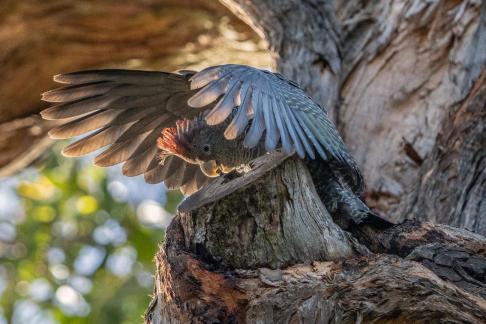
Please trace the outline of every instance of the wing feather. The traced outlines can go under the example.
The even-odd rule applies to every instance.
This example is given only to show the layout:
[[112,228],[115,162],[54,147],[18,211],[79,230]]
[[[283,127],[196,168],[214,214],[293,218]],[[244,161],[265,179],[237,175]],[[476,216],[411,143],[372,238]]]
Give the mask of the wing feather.
[[262,93],[254,88],[252,95],[252,105],[254,112],[252,122],[250,128],[245,137],[244,142],[244,146],[251,148],[256,146],[259,142],[265,130],[265,124],[264,120],[263,111],[261,108],[261,103]]
[[179,188],[183,184],[184,174],[186,170],[186,168],[188,164],[182,160],[180,158],[179,160],[180,164],[179,162],[176,169],[172,170],[171,174],[164,182],[169,189],[175,189]]
[[248,113],[249,107],[251,103],[251,92],[248,84],[244,84],[240,89],[239,97],[240,105],[235,116],[231,122],[227,127],[224,134],[227,139],[234,139],[240,135],[244,130],[248,122]]
[[277,128],[276,124],[275,117],[272,110],[274,109],[272,99],[273,98],[264,93],[262,107],[264,117],[266,132],[265,145],[266,151],[273,151],[277,146],[279,139],[280,135]]
[[235,98],[236,95],[239,91],[241,86],[241,82],[231,82],[229,85],[229,90],[225,96],[221,98],[214,108],[207,114],[205,118],[208,125],[216,125],[224,121],[231,113],[233,109],[236,105]]
[[322,159],[327,160],[327,156],[325,152],[315,135],[315,129],[311,129],[309,124],[308,123],[307,117],[305,113],[297,112],[296,112],[295,116],[298,121],[299,124],[302,128],[304,132],[313,145],[316,150],[321,157]]
[[137,136],[135,136],[128,141],[122,142],[117,142],[117,141],[106,150],[102,153],[97,156],[94,160],[94,164],[98,166],[105,167],[112,166],[125,161],[133,154],[138,147],[145,139],[149,134],[144,133]]
[[108,81],[99,81],[85,84],[77,85],[72,85],[48,91],[42,94],[42,100],[49,102],[64,102],[73,101],[85,98],[88,96],[92,96],[101,95],[111,90],[118,85],[115,83]]
[[[290,129],[295,133],[297,134],[298,138],[301,142],[305,148],[305,152],[308,154],[311,159],[315,159],[315,155],[314,150],[303,130],[300,126],[295,116],[294,117],[294,112],[289,108],[287,103],[284,101],[282,102],[284,106],[284,107],[289,118],[287,122],[291,124],[287,127]],[[297,140],[294,140],[294,144],[295,142]],[[293,137],[296,135],[292,135]],[[303,158],[303,156],[299,157]],[[299,152],[299,150],[296,151]]]
[[153,158],[144,174],[144,179],[147,183],[152,184],[156,184],[162,182],[165,178],[165,171],[164,167],[160,164],[157,158]]
[[104,81],[111,81],[119,83],[125,83],[141,85],[149,85],[179,82],[184,82],[185,78],[178,74],[154,71],[129,70],[121,69],[104,69],[100,70],[87,70],[63,74],[54,76],[54,81],[67,84],[79,84]]
[[287,129],[284,117],[284,109],[280,102],[280,98],[272,97],[272,102],[274,119],[276,123],[280,136],[283,149],[285,153],[290,154],[292,151],[292,144],[290,139],[290,135]]
[[97,95],[86,98],[80,99],[74,101],[61,104],[51,107],[46,109],[41,112],[41,116],[45,119],[52,120],[63,119],[82,116],[88,113],[102,109],[106,108],[112,103],[118,99],[118,97],[108,97],[101,95]]
[[52,129],[49,132],[49,136],[55,139],[65,139],[73,137],[84,134],[102,127],[108,124],[113,121],[120,112],[121,111],[114,110],[108,109],[110,110],[96,111],[88,115],[82,117]]
[[223,71],[223,67],[221,66],[212,66],[214,67],[209,67],[193,75],[190,80],[191,82],[191,89],[199,89],[207,85],[211,82],[218,79],[222,76]]
[[131,140],[137,136],[143,134],[152,130],[166,123],[170,124],[171,118],[170,114],[160,115],[154,116],[150,115],[143,118],[139,120],[134,123],[125,131],[123,133],[116,142],[126,142]]
[[282,119],[285,126],[291,139],[291,143],[292,141],[296,150],[296,151],[300,158],[305,158],[306,151],[297,132],[294,125],[291,120],[292,113],[284,100],[278,100],[280,105]]
[[[118,98],[110,104],[108,108],[125,110],[127,109],[149,107],[160,104],[163,108],[165,106],[164,102],[165,103],[171,95],[170,93],[162,92],[163,93],[153,94],[148,96],[144,95],[122,96],[113,96],[113,98]],[[108,92],[105,96],[112,96]]]
[[132,156],[125,162],[122,168],[122,173],[126,176],[132,177],[137,176],[147,171],[150,163],[157,154],[158,148],[152,144],[145,150],[138,153],[134,152]]
[[114,127],[106,126],[91,134],[86,137],[75,142],[69,145],[63,149],[62,153],[66,156],[72,157],[85,155],[97,150],[110,144],[116,141],[119,137],[129,126],[129,124],[118,127]]
[[207,182],[208,184],[209,178],[201,171],[200,171],[196,173],[195,179],[196,187],[199,188],[203,187]]
[[127,109],[121,110],[113,110],[119,113],[111,122],[110,125],[122,125],[130,122],[134,122],[148,115],[155,116],[161,110],[161,106],[154,106],[150,107],[143,107],[142,109],[138,108]]
[[188,164],[185,171],[183,183],[181,190],[185,195],[190,195],[199,190],[203,186],[211,180],[209,178],[205,177],[198,165]]
[[209,84],[202,89],[196,92],[187,102],[191,107],[198,108],[204,107],[213,102],[217,99],[224,93],[225,93],[228,87],[229,77],[225,77],[223,78],[211,81]]

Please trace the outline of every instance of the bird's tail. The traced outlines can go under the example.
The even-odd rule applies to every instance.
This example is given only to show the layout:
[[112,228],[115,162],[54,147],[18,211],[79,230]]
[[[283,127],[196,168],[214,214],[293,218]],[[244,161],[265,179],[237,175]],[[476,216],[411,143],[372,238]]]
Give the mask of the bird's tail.
[[313,177],[317,192],[325,206],[332,216],[335,222],[345,229],[349,228],[356,225],[363,225],[367,224],[377,228],[384,229],[394,225],[370,209],[353,190],[344,184],[335,177],[331,167],[329,168],[320,168],[320,173],[314,172]]
[[368,208],[368,212],[366,213],[362,219],[362,224],[367,224],[379,229],[384,229],[392,227],[394,224],[386,220],[376,213]]

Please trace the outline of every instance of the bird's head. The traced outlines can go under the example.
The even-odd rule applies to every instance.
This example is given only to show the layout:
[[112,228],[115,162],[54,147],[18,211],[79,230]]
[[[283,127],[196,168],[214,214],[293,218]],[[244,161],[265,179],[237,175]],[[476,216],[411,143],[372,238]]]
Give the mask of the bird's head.
[[191,120],[184,120],[178,121],[174,127],[165,128],[158,140],[158,145],[163,154],[173,154],[178,156],[190,163],[197,164],[217,159],[217,152],[219,147],[224,144],[224,128],[220,126],[208,126],[201,117]]

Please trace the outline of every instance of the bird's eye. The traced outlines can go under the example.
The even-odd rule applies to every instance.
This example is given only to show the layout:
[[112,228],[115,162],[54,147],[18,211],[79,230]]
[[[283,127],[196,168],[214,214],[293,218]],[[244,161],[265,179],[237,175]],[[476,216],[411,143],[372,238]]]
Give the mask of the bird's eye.
[[209,153],[210,151],[210,146],[209,144],[205,144],[202,148],[205,153]]

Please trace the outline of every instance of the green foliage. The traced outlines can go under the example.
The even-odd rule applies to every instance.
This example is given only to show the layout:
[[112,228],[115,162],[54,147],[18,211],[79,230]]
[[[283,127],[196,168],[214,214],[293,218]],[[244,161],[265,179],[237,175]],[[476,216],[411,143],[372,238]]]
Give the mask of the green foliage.
[[[14,223],[16,231],[16,237],[9,242],[0,242],[0,273],[6,286],[0,297],[0,304],[3,315],[9,322],[19,322],[18,314],[20,306],[39,306],[40,310],[35,318],[47,317],[46,323],[138,323],[142,321],[141,317],[149,302],[152,289],[153,257],[164,234],[163,228],[142,224],[137,217],[135,206],[114,198],[108,189],[109,182],[105,170],[76,160],[63,158],[52,154],[46,167],[29,181],[21,181],[16,188],[25,217]],[[180,193],[169,192],[167,196],[167,208],[172,214],[181,198]],[[31,317],[32,322],[38,322]]]

